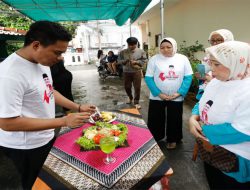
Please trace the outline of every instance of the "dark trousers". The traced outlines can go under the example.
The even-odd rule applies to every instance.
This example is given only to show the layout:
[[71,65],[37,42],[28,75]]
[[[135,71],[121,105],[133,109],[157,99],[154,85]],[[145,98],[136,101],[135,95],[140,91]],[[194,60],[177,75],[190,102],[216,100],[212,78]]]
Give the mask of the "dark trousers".
[[183,102],[167,101],[150,100],[149,104],[148,119],[148,127],[157,142],[164,138],[166,133],[167,138],[167,142],[171,143],[172,142],[180,142],[183,137],[182,130],[182,122],[183,106]]
[[226,175],[222,172],[219,170],[206,163],[204,163],[204,167],[208,183],[211,190],[250,190],[250,182],[242,183],[237,182],[235,179]]
[[[22,187],[23,189],[28,190],[32,189],[32,187],[39,173],[39,172],[43,165],[52,147],[55,140],[55,138],[53,138],[49,143],[41,147],[33,149],[15,149],[3,147],[0,146],[0,150],[6,158],[10,161],[9,164],[12,163],[15,170],[13,171],[14,175],[18,175],[21,181]],[[10,188],[6,187],[6,189],[11,189],[12,182],[10,180],[9,182]]]
[[124,84],[125,90],[130,100],[133,100],[132,89],[132,84],[134,88],[134,104],[138,104],[140,99],[141,83],[141,77],[142,79],[141,71],[136,71],[138,72],[128,73],[124,72]]

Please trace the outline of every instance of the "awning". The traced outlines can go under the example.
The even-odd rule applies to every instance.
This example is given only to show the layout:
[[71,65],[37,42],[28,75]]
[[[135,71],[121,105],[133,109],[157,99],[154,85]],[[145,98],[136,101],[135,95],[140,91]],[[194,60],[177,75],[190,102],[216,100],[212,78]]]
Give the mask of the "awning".
[[101,20],[114,19],[117,25],[121,26],[130,18],[131,24],[140,16],[151,1],[152,0],[2,0],[7,4],[28,17],[35,21],[39,20],[60,21],[80,21],[97,20]]

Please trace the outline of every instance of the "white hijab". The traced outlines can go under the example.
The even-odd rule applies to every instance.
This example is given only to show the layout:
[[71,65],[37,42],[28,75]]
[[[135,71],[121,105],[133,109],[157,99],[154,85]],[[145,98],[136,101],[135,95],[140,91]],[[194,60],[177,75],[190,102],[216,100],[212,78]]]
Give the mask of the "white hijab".
[[177,42],[175,41],[176,40],[170,37],[165,37],[167,38],[162,39],[160,43],[161,45],[165,39],[166,40],[169,41],[172,45],[173,49],[172,56],[174,56],[176,54],[177,50]]
[[223,37],[225,43],[227,41],[232,41],[234,40],[234,36],[233,36],[232,32],[226,29],[220,29],[215,31],[214,31],[210,33],[209,38],[210,41],[212,36],[212,35],[217,34],[218,34]]
[[250,47],[248,43],[237,41],[229,41],[207,48],[206,51],[207,53],[214,56],[216,59],[218,61],[223,65],[228,68],[229,68],[230,72],[229,80],[241,80],[245,78],[250,77]]

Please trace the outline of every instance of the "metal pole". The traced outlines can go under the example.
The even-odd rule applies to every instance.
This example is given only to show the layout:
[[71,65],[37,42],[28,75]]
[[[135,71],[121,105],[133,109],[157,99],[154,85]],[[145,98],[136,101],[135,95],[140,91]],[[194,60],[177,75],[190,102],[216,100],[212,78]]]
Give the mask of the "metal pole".
[[160,4],[161,16],[161,38],[165,37],[164,36],[164,0],[160,0]]
[[101,39],[100,34],[99,23],[97,19],[97,31],[98,39],[98,43],[99,49],[103,48],[101,46]]
[[131,27],[131,23],[129,23],[130,36],[130,38],[132,34]]

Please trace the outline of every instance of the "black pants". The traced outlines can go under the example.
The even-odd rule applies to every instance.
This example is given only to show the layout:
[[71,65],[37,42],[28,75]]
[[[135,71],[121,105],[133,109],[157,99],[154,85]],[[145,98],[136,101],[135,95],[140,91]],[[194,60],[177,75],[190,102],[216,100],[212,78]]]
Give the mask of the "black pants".
[[[49,143],[41,147],[33,149],[15,149],[3,147],[0,146],[0,151],[3,156],[10,161],[8,163],[12,169],[15,168],[9,175],[16,175],[21,180],[21,184],[23,189],[28,190],[32,189],[32,187],[39,173],[39,172],[43,165],[52,147],[55,140],[55,138],[53,138]],[[13,184],[12,185],[12,181],[8,181],[9,185],[2,189],[11,189]]]
[[224,173],[217,169],[213,167],[208,164],[204,163],[204,166],[207,179],[209,186],[211,190],[250,190],[250,182],[242,183],[237,182],[235,179],[224,174]]
[[130,100],[133,100],[132,89],[132,85],[133,83],[134,91],[134,104],[138,104],[140,99],[141,83],[142,76],[141,74],[141,70],[136,72],[130,73],[124,73],[124,82],[125,90]]
[[[182,130],[182,122],[183,106],[183,102],[167,101],[150,100],[149,104],[148,119],[148,127],[157,142],[164,138],[166,133],[167,137],[167,142],[180,142],[183,137]],[[166,111],[167,109],[167,113],[166,115]]]

